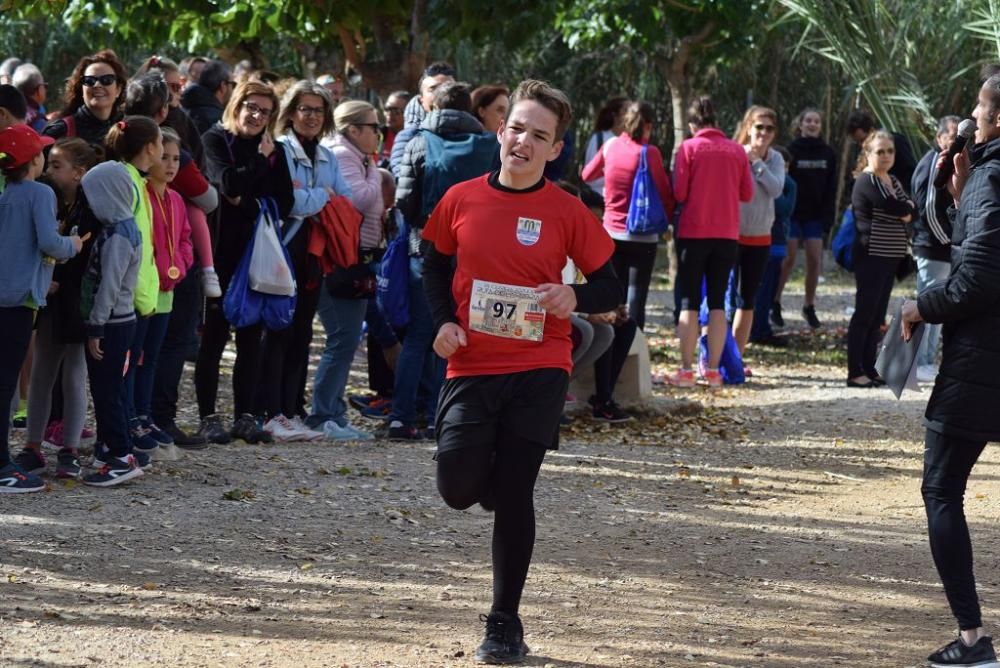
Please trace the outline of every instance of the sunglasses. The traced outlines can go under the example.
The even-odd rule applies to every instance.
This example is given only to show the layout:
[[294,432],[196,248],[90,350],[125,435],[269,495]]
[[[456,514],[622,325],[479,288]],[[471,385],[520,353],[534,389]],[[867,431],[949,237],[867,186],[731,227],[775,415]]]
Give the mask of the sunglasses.
[[264,119],[269,118],[273,112],[273,109],[261,107],[254,103],[246,101],[242,103],[248,114],[255,116],[259,116]]
[[113,84],[117,81],[117,76],[114,74],[105,74],[100,76],[86,75],[81,78],[82,85],[89,88],[99,84],[105,87],[111,86]]
[[169,83],[167,84],[170,91],[175,92],[173,93],[178,93],[182,92],[182,84],[175,82],[173,83]]
[[405,111],[404,110],[403,108],[393,107],[387,107],[386,106],[385,111],[390,114],[401,114]]
[[354,126],[359,127],[370,127],[375,133],[380,133],[380,128],[381,126],[377,123],[353,123]]
[[877,156],[890,155],[894,155],[896,149],[892,148],[884,148],[882,149],[878,149],[872,152]]
[[776,127],[774,125],[756,124],[752,127],[759,132],[766,132],[770,133],[775,131]]

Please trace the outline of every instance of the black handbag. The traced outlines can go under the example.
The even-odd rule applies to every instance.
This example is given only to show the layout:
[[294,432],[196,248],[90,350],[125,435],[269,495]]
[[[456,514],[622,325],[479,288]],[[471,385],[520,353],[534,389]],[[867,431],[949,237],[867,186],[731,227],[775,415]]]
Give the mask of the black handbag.
[[326,275],[324,279],[325,287],[331,296],[342,299],[367,299],[372,298],[376,295],[377,280],[375,272],[371,268],[374,261],[378,259],[379,252],[370,250],[361,250],[359,254],[359,262],[348,267],[337,267]]

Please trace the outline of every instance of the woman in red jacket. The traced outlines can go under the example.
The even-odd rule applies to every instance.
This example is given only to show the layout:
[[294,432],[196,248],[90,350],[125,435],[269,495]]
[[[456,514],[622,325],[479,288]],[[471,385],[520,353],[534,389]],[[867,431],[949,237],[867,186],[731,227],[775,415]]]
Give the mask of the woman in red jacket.
[[677,276],[681,297],[678,333],[680,341],[682,366],[669,380],[672,385],[691,388],[695,383],[693,363],[698,334],[698,313],[702,298],[702,283],[706,284],[709,313],[708,334],[709,359],[702,375],[710,387],[718,387],[723,383],[718,367],[726,336],[727,324],[724,308],[724,299],[729,276],[737,256],[740,221],[740,202],[750,202],[754,193],[754,185],[746,152],[742,146],[726,137],[717,127],[714,106],[709,97],[700,97],[693,102],[688,112],[689,129],[694,136],[681,144],[676,157],[674,180],[674,196],[683,206],[676,233],[679,264]]

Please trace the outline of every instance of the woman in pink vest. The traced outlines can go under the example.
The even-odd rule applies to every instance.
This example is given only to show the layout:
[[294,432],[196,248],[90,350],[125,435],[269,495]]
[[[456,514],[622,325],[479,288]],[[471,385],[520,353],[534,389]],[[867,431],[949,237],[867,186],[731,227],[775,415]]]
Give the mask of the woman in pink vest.
[[681,351],[681,368],[668,379],[671,384],[680,387],[694,387],[693,363],[698,336],[698,311],[701,303],[703,281],[706,286],[709,312],[708,335],[708,363],[702,374],[709,387],[719,387],[723,383],[718,367],[726,337],[727,323],[724,310],[724,299],[729,276],[737,256],[740,221],[740,202],[749,202],[755,193],[747,153],[742,146],[726,137],[717,127],[714,107],[710,97],[700,97],[691,104],[688,113],[689,130],[695,135],[681,144],[676,157],[674,176],[674,197],[682,208],[676,232],[679,265],[677,277],[681,297],[678,331]]

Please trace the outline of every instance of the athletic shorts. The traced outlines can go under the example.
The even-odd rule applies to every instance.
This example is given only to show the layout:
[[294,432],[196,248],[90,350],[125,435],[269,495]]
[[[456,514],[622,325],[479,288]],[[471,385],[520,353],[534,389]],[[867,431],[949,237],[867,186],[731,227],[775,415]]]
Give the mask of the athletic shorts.
[[791,219],[790,224],[788,238],[801,240],[820,239],[824,238],[824,231],[822,222],[817,220],[799,222]]
[[754,246],[741,244],[738,248],[738,258],[735,266],[738,290],[736,297],[736,308],[743,310],[754,310],[756,295],[764,275],[771,253],[770,246]]
[[512,434],[522,441],[527,441],[552,450],[558,449],[559,437],[559,421],[563,412],[568,384],[568,374],[563,369],[546,368],[508,374],[447,378],[442,386],[435,428],[438,453],[472,447],[493,449],[502,444],[505,434]]
[[699,310],[701,305],[704,285],[709,310],[722,310],[725,305],[725,297],[730,275],[737,258],[738,241],[734,239],[696,239],[677,239],[675,243],[678,255],[677,280],[681,296],[680,310]]

